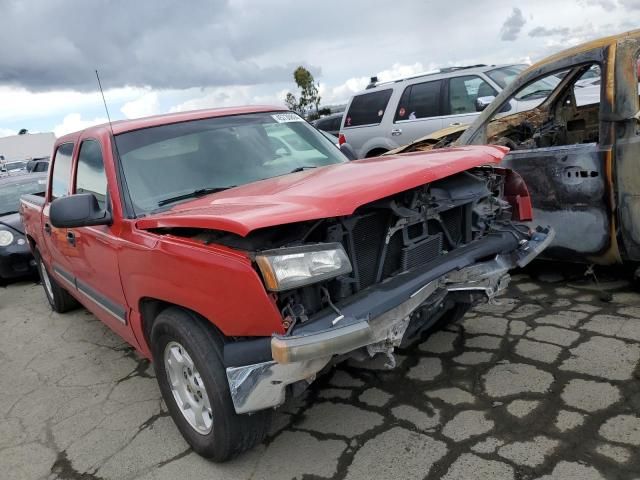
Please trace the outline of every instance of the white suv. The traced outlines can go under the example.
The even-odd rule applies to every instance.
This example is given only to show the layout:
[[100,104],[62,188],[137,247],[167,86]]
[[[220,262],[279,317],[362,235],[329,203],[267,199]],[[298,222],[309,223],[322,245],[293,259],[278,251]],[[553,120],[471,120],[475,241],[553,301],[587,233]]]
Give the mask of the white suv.
[[[470,67],[455,67],[443,69],[437,72],[378,84],[374,76],[366,90],[355,95],[350,99],[341,124],[339,140],[340,144],[347,143],[353,148],[358,158],[376,156],[446,127],[470,124],[506,85],[525,69],[527,65],[509,65],[495,66],[478,65]],[[530,95],[513,101],[503,113],[513,113],[530,109],[544,98],[555,86],[550,80],[548,85],[537,85],[531,89]]]

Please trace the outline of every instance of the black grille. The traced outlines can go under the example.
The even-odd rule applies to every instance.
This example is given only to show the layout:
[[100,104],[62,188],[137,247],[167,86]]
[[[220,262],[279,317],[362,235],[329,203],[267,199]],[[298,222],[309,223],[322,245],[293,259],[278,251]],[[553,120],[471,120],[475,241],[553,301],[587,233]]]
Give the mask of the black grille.
[[357,219],[350,230],[353,247],[349,249],[357,280],[356,290],[360,290],[400,272],[421,266],[433,260],[443,252],[445,237],[442,227],[447,229],[455,244],[462,241],[464,212],[460,207],[441,213],[442,225],[433,220],[429,220],[428,231],[430,235],[426,236],[427,230],[422,223],[413,224],[397,231],[391,236],[389,243],[385,245],[386,235],[393,223],[391,214],[386,212],[369,213]]
[[375,213],[359,219],[352,231],[353,239],[355,250],[355,262],[357,266],[359,278],[359,290],[375,283],[378,269],[379,261],[388,225],[388,215]]
[[440,215],[444,225],[454,243],[454,244],[458,244],[461,240],[463,228],[463,207],[458,207],[442,212]]
[[383,278],[386,278],[397,272],[401,269],[401,260],[404,243],[402,231],[397,231],[392,236],[386,250],[385,261],[383,269]]
[[442,234],[438,234],[436,235],[430,236],[419,242],[405,247],[402,251],[402,257],[401,261],[402,269],[406,270],[425,264],[434,259],[442,252]]

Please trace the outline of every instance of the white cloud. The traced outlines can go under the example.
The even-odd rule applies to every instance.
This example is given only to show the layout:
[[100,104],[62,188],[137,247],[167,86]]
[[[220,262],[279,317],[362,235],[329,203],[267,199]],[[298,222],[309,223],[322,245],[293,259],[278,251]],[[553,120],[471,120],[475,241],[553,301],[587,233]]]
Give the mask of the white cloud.
[[[17,122],[37,118],[42,118],[53,115],[61,115],[68,112],[76,112],[92,108],[104,109],[103,102],[99,92],[85,93],[70,91],[31,92],[21,88],[0,86],[0,122]],[[106,91],[105,96],[109,105],[137,98],[148,91],[128,87]],[[26,124],[24,128],[30,127]]]
[[[320,90],[323,105],[345,103],[353,94],[363,90],[370,83],[370,77],[351,77],[340,85],[333,87],[321,83]],[[426,67],[420,62],[416,62],[412,64],[393,64],[390,68],[377,72],[372,76],[377,76],[379,82],[385,82],[433,71],[437,68],[434,64],[430,64]]]
[[138,118],[153,115],[159,113],[160,109],[159,98],[158,92],[151,91],[143,94],[137,98],[126,103],[120,109],[123,114],[128,118]]
[[0,138],[17,134],[17,131],[12,129],[2,128],[0,128]]
[[60,124],[56,125],[53,130],[56,137],[59,137],[66,134],[82,130],[91,126],[105,123],[108,121],[106,117],[101,117],[90,119],[83,119],[81,113],[72,113],[65,116]]
[[284,105],[284,98],[286,94],[286,90],[282,90],[271,94],[267,93],[263,94],[256,91],[257,87],[247,86],[233,86],[231,87],[222,87],[199,89],[189,89],[185,94],[186,100],[170,108],[169,112],[175,112],[192,110],[206,108],[212,108],[236,106],[255,104],[261,104],[281,106]]

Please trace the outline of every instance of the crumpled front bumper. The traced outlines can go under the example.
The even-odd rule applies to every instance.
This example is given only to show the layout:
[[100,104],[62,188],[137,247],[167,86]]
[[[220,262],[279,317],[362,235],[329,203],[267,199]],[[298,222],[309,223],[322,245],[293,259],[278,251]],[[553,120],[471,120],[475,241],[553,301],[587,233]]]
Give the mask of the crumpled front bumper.
[[444,298],[443,293],[466,291],[482,293],[490,300],[505,290],[509,281],[509,271],[517,266],[523,267],[536,257],[552,240],[555,234],[551,228],[544,232],[535,232],[527,241],[511,232],[500,232],[497,236],[466,248],[461,247],[436,263],[400,275],[367,289],[338,307],[342,315],[329,311],[303,325],[288,336],[274,336],[271,340],[271,352],[273,360],[249,365],[227,368],[227,375],[236,413],[246,413],[277,406],[286,400],[286,386],[303,380],[312,382],[317,372],[326,366],[334,355],[341,355],[366,347],[372,352],[385,350],[399,345],[412,313],[435,297]]

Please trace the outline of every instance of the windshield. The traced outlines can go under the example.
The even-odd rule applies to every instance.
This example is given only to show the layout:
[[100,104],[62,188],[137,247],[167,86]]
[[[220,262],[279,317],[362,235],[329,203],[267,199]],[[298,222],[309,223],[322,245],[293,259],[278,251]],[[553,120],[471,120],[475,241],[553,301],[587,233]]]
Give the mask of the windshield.
[[[518,92],[519,93],[513,97],[517,100],[537,100],[546,98],[562,80],[555,75],[551,75],[534,82]],[[504,88],[516,78],[527,66],[525,65],[512,65],[514,66],[502,67],[488,72],[486,74]]]
[[144,129],[117,135],[116,140],[126,182],[136,215],[148,213],[203,194],[305,169],[347,162],[346,158],[332,143],[300,117],[293,113],[271,112],[203,119]]
[[4,215],[17,212],[19,207],[20,197],[27,194],[43,194],[46,186],[46,179],[41,178],[39,179],[33,179],[27,182],[23,181],[15,184],[0,184],[0,215]]
[[487,75],[503,89],[508,85],[523,71],[527,68],[527,65],[509,65],[511,66],[502,67],[491,70],[486,72]]

